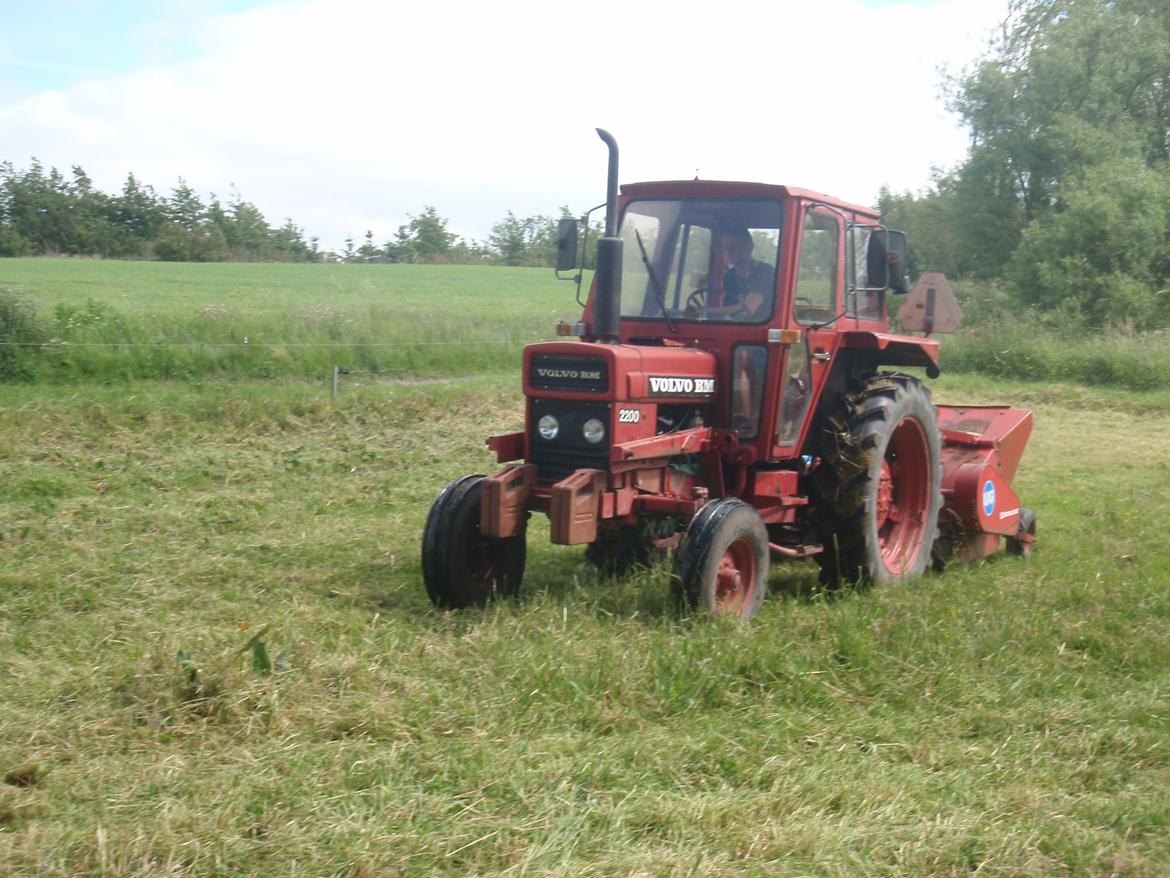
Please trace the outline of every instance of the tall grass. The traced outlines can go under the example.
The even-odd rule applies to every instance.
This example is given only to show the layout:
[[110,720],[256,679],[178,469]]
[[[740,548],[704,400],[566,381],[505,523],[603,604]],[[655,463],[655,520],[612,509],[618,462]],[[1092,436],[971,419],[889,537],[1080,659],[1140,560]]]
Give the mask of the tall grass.
[[1016,318],[1003,317],[961,331],[943,342],[941,360],[943,370],[1019,380],[1082,384],[1088,386],[1112,386],[1137,391],[1144,391],[1170,387],[1170,334],[1163,332],[1138,334],[1119,331],[1053,330],[1037,320],[1023,316]]
[[[154,379],[324,379],[335,365],[357,372],[395,377],[426,377],[518,369],[520,350],[526,343],[550,336],[557,319],[577,319],[580,313],[570,284],[557,283],[548,270],[460,266],[255,265],[203,265],[19,259],[0,261],[0,381],[97,381],[116,383]],[[1089,330],[1067,314],[1007,314],[1004,291],[991,284],[957,285],[966,316],[964,328],[942,342],[943,370],[1015,379],[1118,387],[1138,391],[1170,386],[1170,334]]]
[[[570,284],[558,284],[548,270],[453,266],[223,265],[161,266],[157,264],[59,260],[1,260],[0,265],[0,344],[10,366],[0,379],[14,380],[122,382],[149,379],[323,377],[336,365],[355,371],[400,376],[428,376],[517,369],[522,345],[552,334],[556,320],[579,315]],[[9,312],[20,317],[19,325],[5,317]]]
[[1121,328],[1101,329],[1088,326],[1078,314],[1061,310],[1046,312],[1020,309],[997,283],[973,282],[956,284],[956,292],[964,311],[964,324],[954,336],[944,338],[941,359],[943,370],[1019,380],[1116,387],[1137,391],[1170,388],[1170,331],[1138,333]]

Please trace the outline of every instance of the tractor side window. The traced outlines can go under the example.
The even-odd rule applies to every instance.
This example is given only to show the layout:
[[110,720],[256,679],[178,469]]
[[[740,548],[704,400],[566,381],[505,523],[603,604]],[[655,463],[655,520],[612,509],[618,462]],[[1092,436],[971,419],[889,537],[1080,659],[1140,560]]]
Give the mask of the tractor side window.
[[737,345],[732,359],[732,389],[731,426],[743,440],[755,438],[758,433],[760,412],[764,385],[767,354],[764,345]]
[[794,316],[798,322],[811,324],[831,321],[837,314],[838,288],[838,224],[836,218],[829,214],[811,210],[806,213],[800,248],[799,269],[794,300]]
[[852,226],[847,233],[849,286],[846,304],[847,316],[870,320],[880,320],[882,316],[883,294],[881,290],[867,290],[868,282],[866,259],[868,244],[872,229],[862,226]]

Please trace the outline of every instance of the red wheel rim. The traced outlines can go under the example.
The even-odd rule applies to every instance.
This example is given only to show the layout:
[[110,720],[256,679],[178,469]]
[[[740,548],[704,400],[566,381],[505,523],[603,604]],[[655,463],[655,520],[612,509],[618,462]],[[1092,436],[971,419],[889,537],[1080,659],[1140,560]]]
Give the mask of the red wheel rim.
[[750,604],[751,598],[755,591],[758,573],[756,553],[750,539],[741,538],[734,541],[728,546],[720,560],[715,583],[715,612],[720,613],[742,614]]
[[931,465],[927,439],[921,424],[916,419],[907,417],[895,426],[881,464],[875,507],[876,527],[882,562],[890,574],[896,576],[905,574],[912,568],[924,549],[926,520],[930,503]]

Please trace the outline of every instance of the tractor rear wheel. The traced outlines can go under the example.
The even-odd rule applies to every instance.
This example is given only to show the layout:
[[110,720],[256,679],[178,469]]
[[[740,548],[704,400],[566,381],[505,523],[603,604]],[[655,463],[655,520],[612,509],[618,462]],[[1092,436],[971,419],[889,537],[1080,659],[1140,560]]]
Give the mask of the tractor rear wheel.
[[481,487],[483,475],[468,475],[449,484],[435,500],[428,515],[423,535],[422,562],[424,581],[428,595],[436,606],[446,609],[457,609],[483,604],[498,597],[516,595],[522,580],[526,557],[525,533],[503,539],[482,536],[480,531]]
[[912,377],[894,373],[870,375],[842,399],[841,409],[830,418],[819,453],[820,463],[812,475],[810,491],[816,506],[812,521],[825,550],[816,556],[821,568],[821,582],[832,588],[844,582],[864,584],[907,580],[919,576],[931,562],[941,505],[941,439],[929,391]]
[[757,613],[766,595],[770,558],[767,531],[756,509],[737,499],[727,498],[708,503],[693,518],[687,528],[675,557],[675,581],[677,589],[690,606],[696,606],[701,600],[710,614],[750,619]]

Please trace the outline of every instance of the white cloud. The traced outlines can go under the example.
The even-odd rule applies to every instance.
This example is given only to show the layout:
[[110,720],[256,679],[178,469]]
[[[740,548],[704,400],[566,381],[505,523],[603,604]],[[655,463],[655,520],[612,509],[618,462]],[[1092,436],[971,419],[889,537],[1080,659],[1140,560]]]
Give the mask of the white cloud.
[[[939,98],[940,65],[962,66],[982,50],[985,34],[1006,12],[1006,0],[944,0],[928,7],[904,5],[871,11],[850,0],[803,4],[775,2],[667,3],[608,0],[562,8],[534,0],[506,3],[385,4],[360,0],[311,0],[276,4],[193,23],[188,10],[182,20],[200,46],[196,61],[168,62],[155,53],[149,65],[116,76],[79,80],[61,92],[45,92],[0,107],[0,155],[21,164],[30,154],[62,167],[80,163],[103,188],[117,189],[129,170],[165,192],[181,174],[196,188],[225,195],[233,182],[276,223],[288,215],[331,246],[370,227],[381,241],[411,212],[433,203],[459,233],[480,238],[509,208],[521,214],[591,206],[604,198],[605,150],[590,130],[595,124],[612,130],[622,147],[622,180],[703,177],[791,183],[870,203],[883,182],[900,189],[925,186],[932,168],[960,160],[967,141]],[[162,21],[148,34],[174,31]]]

